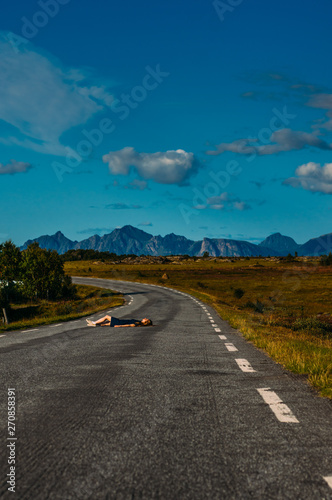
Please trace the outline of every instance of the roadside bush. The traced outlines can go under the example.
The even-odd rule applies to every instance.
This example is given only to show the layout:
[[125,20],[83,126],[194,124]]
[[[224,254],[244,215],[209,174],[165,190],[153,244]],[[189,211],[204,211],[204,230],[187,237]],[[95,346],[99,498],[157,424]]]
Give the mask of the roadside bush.
[[246,308],[253,309],[253,311],[261,314],[264,312],[265,306],[261,301],[257,300],[256,301],[256,302],[249,301],[243,306]]
[[296,331],[306,331],[313,334],[320,335],[326,335],[332,337],[332,322],[323,321],[315,317],[307,318],[301,319],[299,318],[295,320],[291,328]]
[[73,283],[72,285],[72,280],[70,276],[69,275],[65,275],[63,279],[62,288],[62,292],[61,294],[63,299],[75,299],[77,295],[77,288]]
[[77,305],[76,308],[76,312],[78,313],[82,313],[85,309],[85,304],[83,303],[81,303]]
[[331,266],[332,264],[332,256],[331,251],[328,256],[324,255],[322,256],[320,260],[320,264],[324,266]]
[[285,261],[288,262],[293,262],[295,261],[295,257],[290,253],[285,257]]
[[233,293],[235,298],[241,299],[245,293],[245,291],[244,290],[240,288],[236,288]]
[[272,326],[287,328],[294,331],[302,331],[314,335],[322,336],[326,336],[332,338],[332,317],[324,317],[320,318],[314,317],[301,318],[293,315],[283,316],[272,316],[268,320],[268,324]]
[[68,303],[64,303],[57,305],[55,309],[55,314],[60,316],[69,314],[73,312],[73,308],[72,304]]

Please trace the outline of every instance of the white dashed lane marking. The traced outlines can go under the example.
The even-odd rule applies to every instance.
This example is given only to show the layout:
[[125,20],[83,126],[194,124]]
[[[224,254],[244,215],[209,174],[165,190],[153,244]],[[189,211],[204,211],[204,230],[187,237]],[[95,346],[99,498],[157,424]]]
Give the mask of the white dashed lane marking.
[[221,329],[219,328],[215,328],[216,333],[217,332],[221,332]]
[[0,337],[5,337],[5,335],[0,335]]
[[327,482],[327,483],[332,490],[332,474],[331,476],[326,476],[322,478]]
[[233,343],[227,342],[229,343],[225,343],[225,345],[228,351],[233,352],[238,351],[238,350],[234,345]]
[[227,340],[227,337],[224,335],[219,335],[219,338],[222,340]]
[[279,397],[278,395],[269,388],[261,388],[257,390],[262,397],[264,401],[268,404],[270,408],[280,422],[293,423],[299,423],[299,422],[290,409]]
[[[51,327],[55,327],[62,326],[62,324],[58,324],[54,325],[49,326]],[[76,321],[75,320],[75,322],[76,322]]]
[[29,330],[22,331],[20,332],[16,332],[19,333],[26,333],[40,330],[38,329],[31,329]]
[[257,371],[253,369],[249,362],[245,359],[235,359],[235,360],[239,367],[243,372],[255,372]]

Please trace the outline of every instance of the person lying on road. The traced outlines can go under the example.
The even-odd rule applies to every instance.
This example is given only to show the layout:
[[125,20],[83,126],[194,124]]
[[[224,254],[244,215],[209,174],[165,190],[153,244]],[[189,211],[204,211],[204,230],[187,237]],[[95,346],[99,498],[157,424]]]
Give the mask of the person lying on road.
[[93,321],[86,319],[88,327],[89,326],[95,327],[98,326],[123,327],[129,327],[148,326],[152,326],[152,321],[147,318],[143,318],[141,321],[133,319],[120,319],[107,315],[96,321]]

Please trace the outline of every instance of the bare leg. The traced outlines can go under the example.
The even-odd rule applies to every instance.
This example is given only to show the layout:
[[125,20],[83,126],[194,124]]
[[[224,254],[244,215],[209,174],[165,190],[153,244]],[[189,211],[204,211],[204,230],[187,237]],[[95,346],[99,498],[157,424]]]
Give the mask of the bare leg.
[[105,316],[94,322],[96,325],[100,325],[104,323],[111,323],[112,317],[108,315]]

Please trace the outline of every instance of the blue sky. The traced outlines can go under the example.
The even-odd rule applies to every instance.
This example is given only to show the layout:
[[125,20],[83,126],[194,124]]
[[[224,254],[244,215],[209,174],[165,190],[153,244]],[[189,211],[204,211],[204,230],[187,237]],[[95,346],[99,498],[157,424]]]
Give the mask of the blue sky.
[[10,238],[19,245],[28,239],[60,230],[70,239],[79,240],[129,224],[154,234],[177,233],[195,240],[207,237],[243,239],[256,243],[277,230],[301,243],[312,237],[331,232],[332,188],[332,102],[330,53],[332,37],[330,26],[332,7],[330,0],[321,0],[319,6],[312,0],[281,0],[153,1],[93,2],[85,0],[16,0],[3,7],[0,29],[0,161],[1,211],[0,242]]

